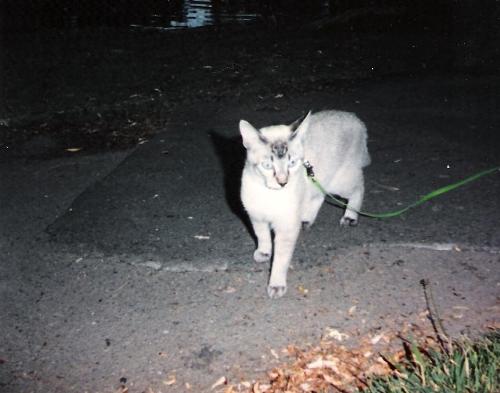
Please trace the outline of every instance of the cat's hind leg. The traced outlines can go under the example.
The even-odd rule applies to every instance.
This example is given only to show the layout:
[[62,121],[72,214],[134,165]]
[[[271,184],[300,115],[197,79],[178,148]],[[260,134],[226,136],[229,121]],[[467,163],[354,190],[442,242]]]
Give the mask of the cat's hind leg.
[[254,232],[257,238],[257,248],[253,255],[254,260],[259,263],[269,262],[271,260],[272,250],[272,243],[270,226],[268,222],[263,221],[251,220]]
[[361,176],[361,181],[356,184],[349,196],[346,197],[348,201],[344,214],[340,221],[340,226],[356,226],[358,223],[358,212],[360,211],[363,200],[364,192],[364,186],[363,181]]
[[327,188],[329,192],[340,196],[348,201],[344,214],[340,221],[340,226],[356,226],[358,222],[358,213],[362,205],[364,194],[364,180],[362,168],[346,168],[341,170],[335,177],[334,181]]

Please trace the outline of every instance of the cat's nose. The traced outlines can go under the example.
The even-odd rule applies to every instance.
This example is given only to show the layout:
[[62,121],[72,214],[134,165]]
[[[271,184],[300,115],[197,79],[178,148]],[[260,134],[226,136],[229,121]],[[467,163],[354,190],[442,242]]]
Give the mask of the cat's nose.
[[280,180],[277,181],[280,186],[283,187],[287,184],[287,181],[278,181]]

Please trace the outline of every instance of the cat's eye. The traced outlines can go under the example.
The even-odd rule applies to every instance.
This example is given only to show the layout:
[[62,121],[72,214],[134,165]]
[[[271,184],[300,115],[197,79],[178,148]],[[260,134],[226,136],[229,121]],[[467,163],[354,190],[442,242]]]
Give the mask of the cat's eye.
[[299,161],[299,160],[294,158],[290,158],[288,164],[289,167],[293,167],[296,166]]
[[264,160],[261,164],[262,167],[267,170],[271,170],[273,167],[272,162],[267,160],[265,162]]

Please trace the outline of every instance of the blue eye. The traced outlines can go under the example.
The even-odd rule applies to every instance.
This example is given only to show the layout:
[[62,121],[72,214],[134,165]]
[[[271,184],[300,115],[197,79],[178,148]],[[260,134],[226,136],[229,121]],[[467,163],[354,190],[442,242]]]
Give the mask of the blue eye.
[[289,167],[293,167],[296,166],[299,160],[294,158],[290,158],[288,164]]
[[262,167],[267,170],[271,170],[273,167],[272,162],[268,160],[264,161],[261,164]]

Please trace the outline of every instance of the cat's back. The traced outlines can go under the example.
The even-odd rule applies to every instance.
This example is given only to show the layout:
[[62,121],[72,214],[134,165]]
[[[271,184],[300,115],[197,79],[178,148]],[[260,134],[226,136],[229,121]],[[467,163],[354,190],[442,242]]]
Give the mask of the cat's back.
[[306,158],[308,156],[318,164],[333,165],[347,160],[353,165],[365,166],[371,163],[366,144],[367,138],[367,132],[365,124],[353,113],[349,112],[333,110],[326,110],[315,113],[311,116],[311,120],[305,143]]
[[366,138],[366,128],[364,124],[354,113],[335,110],[325,110],[312,114],[309,133],[313,138],[327,138],[332,137],[337,138],[345,134],[347,138],[352,139],[358,136]]

